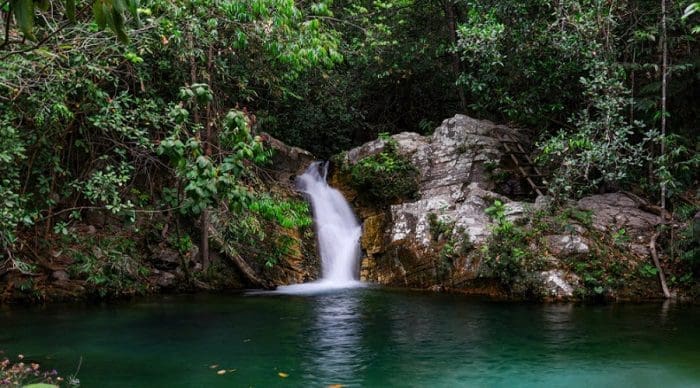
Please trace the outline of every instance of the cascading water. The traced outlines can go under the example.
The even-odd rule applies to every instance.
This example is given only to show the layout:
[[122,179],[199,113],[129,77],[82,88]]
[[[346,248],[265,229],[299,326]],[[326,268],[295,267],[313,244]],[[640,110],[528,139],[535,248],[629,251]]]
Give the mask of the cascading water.
[[326,181],[328,166],[328,162],[315,162],[296,180],[297,188],[306,195],[311,203],[317,235],[317,239],[321,258],[322,276],[318,281],[297,285],[278,287],[277,292],[289,293],[322,291],[326,289],[343,288],[357,286],[361,284],[358,280],[360,252],[359,240],[361,235],[361,226],[348,203],[339,191],[329,186]]

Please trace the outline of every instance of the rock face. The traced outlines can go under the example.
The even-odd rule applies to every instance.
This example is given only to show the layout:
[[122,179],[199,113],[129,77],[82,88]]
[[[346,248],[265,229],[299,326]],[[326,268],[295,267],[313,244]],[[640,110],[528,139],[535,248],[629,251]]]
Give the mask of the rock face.
[[[493,170],[504,167],[506,160],[498,138],[509,135],[527,145],[527,138],[517,130],[461,115],[443,121],[431,137],[412,133],[402,133],[392,136],[393,149],[410,160],[420,173],[419,198],[396,203],[379,204],[364,200],[353,187],[346,168],[335,168],[330,183],[342,190],[363,221],[361,277],[366,281],[405,287],[442,289],[446,287],[467,292],[497,294],[504,291],[491,283],[479,248],[491,235],[492,221],[485,211],[497,199],[505,205],[507,220],[527,222],[531,210],[545,208],[550,201],[543,196],[532,202],[513,201],[498,192]],[[639,260],[646,260],[649,237],[657,222],[657,217],[640,209],[640,203],[622,192],[584,198],[574,205],[581,211],[590,214],[592,224],[584,226],[574,221],[555,234],[541,236],[530,247],[544,267],[531,274],[546,298],[564,300],[574,297],[576,288],[583,286],[581,280],[566,263],[571,258],[585,259],[592,251],[589,228],[607,233],[623,230],[629,243],[624,249]],[[340,161],[346,167],[385,150],[388,141],[376,140],[346,152]]]
[[[362,276],[364,280],[413,287],[428,287],[434,284],[436,276],[436,254],[430,224],[430,214],[434,216],[439,223],[451,226],[453,234],[461,233],[468,237],[468,243],[481,244],[490,233],[490,218],[484,211],[496,198],[507,205],[509,218],[515,218],[522,213],[524,204],[509,199],[492,191],[495,185],[487,171],[487,165],[498,165],[502,156],[497,136],[507,134],[519,136],[516,130],[460,115],[444,121],[431,136],[424,136],[414,133],[402,133],[392,136],[398,153],[409,158],[420,174],[419,199],[391,205],[387,208],[382,206],[366,206],[357,200],[357,194],[348,186],[346,177],[336,174],[332,179],[332,183],[342,188],[348,198],[354,202],[358,213],[364,222],[361,242],[365,256],[362,263]],[[344,162],[351,165],[366,157],[382,152],[386,146],[386,140],[375,140],[347,152]],[[467,260],[460,269],[466,279],[474,279],[479,266]]]
[[582,198],[576,205],[582,210],[590,211],[592,215],[592,227],[599,231],[615,233],[625,244],[629,244],[630,249],[638,255],[646,256],[650,254],[648,248],[649,240],[660,220],[659,216],[646,212],[640,208],[644,203],[630,195],[625,193],[607,193],[609,194],[598,195]]
[[297,147],[290,146],[275,138],[267,134],[262,134],[265,145],[273,150],[270,173],[272,177],[276,182],[284,184],[292,184],[295,177],[303,173],[306,169],[315,159],[313,155],[307,151]]

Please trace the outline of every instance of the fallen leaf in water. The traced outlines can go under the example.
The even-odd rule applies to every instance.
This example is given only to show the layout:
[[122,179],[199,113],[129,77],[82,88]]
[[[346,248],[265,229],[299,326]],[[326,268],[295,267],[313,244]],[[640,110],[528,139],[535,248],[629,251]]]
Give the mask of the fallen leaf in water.
[[227,371],[223,369],[216,372],[218,373],[216,374],[220,375],[224,375],[226,372]]
[[343,388],[343,385],[341,384],[331,384],[326,388]]
[[279,377],[283,378],[287,378],[289,375],[289,374],[282,372],[280,372],[278,373]]
[[209,367],[211,369],[215,369],[219,367],[219,366],[218,364],[214,364]]

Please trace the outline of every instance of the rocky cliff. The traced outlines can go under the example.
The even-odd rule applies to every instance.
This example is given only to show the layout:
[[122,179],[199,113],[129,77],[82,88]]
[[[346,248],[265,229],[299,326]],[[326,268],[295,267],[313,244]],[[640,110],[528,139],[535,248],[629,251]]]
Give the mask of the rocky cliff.
[[[363,222],[361,275],[363,280],[395,286],[446,289],[503,296],[526,295],[560,300],[589,296],[620,299],[661,297],[661,292],[649,248],[655,229],[661,222],[660,217],[644,210],[645,202],[632,194],[610,193],[583,198],[553,213],[548,207],[548,197],[528,197],[524,184],[505,156],[499,139],[508,134],[528,147],[527,135],[519,130],[460,115],[445,120],[430,137],[412,133],[402,133],[367,143],[338,157],[330,183],[342,189]],[[382,203],[366,197],[365,190],[353,183],[352,168],[367,159],[386,151],[388,147],[414,164],[419,176],[417,194],[411,198],[396,198]],[[508,233],[493,237],[493,232],[501,223]],[[501,207],[500,224],[495,219],[494,204]],[[522,201],[508,199],[515,195]]]

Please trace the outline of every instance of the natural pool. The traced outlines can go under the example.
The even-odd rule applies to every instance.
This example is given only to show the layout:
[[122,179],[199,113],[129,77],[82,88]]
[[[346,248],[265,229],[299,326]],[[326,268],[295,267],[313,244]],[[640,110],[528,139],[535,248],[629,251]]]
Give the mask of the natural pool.
[[[54,305],[42,308],[0,308],[0,348],[10,356],[20,353],[50,369],[55,367],[65,375],[72,374],[83,358],[78,377],[84,387],[213,387],[326,386],[331,385],[379,387],[681,387],[700,386],[700,306],[649,304],[624,304],[601,306],[511,303],[487,301],[455,295],[397,291],[368,287],[304,296],[278,295],[199,295],[161,296],[130,302],[86,306]],[[234,370],[218,375],[219,369]]]

